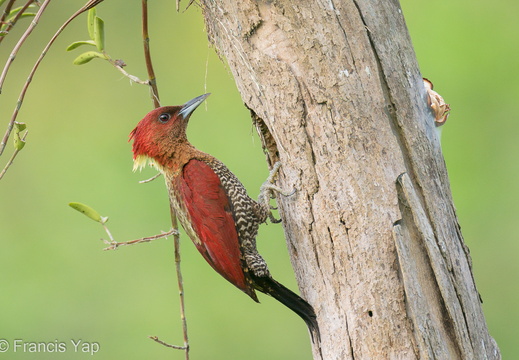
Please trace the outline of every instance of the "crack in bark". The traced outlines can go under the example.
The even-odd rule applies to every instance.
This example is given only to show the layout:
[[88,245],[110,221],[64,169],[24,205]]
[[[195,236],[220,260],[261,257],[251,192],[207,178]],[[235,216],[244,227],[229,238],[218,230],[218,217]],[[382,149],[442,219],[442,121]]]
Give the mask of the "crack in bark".
[[[310,204],[309,214],[311,215],[311,220],[309,224],[308,225],[308,232],[311,237],[314,237],[313,229],[313,225],[315,221],[315,218],[313,212],[312,203],[310,199],[311,195],[307,194],[308,203]],[[321,273],[322,269],[320,263],[318,251],[316,245],[317,241],[312,241],[312,245],[313,253],[314,253],[317,265],[317,270],[318,268]]]
[[[403,121],[408,119],[402,119],[403,114],[398,114],[381,57],[378,52],[372,34],[368,31],[368,37],[376,59],[384,91],[391,106],[389,113],[392,127],[397,135],[396,140],[401,148],[405,167],[410,177],[411,182],[416,190],[417,199],[423,209],[424,219],[430,226],[432,233],[432,238],[428,240],[434,242],[445,268],[450,277],[449,281],[445,278],[439,286],[442,301],[446,306],[447,314],[450,319],[449,325],[453,327],[453,333],[459,341],[456,345],[458,355],[474,352],[481,347],[473,342],[481,341],[484,348],[486,342],[472,332],[480,331],[471,325],[473,321],[472,314],[467,314],[467,310],[474,309],[466,292],[472,286],[476,292],[474,279],[471,273],[472,283],[468,288],[464,279],[463,266],[464,259],[461,259],[460,264],[453,266],[451,258],[455,249],[451,249],[445,244],[441,229],[437,228],[438,224],[435,220],[434,206],[430,206],[423,191],[423,176],[438,176],[442,179],[441,165],[437,163],[439,159],[434,159],[430,149],[431,157],[425,158],[416,155],[420,153],[412,147],[411,140],[402,128]],[[434,273],[441,281],[441,276],[446,276],[442,272],[442,265],[433,264]],[[430,162],[425,173],[419,173],[420,169],[416,161]],[[456,230],[457,235],[453,241],[457,241],[462,250],[466,254],[463,239]],[[353,0],[361,15],[359,4]],[[361,14],[362,21],[367,25],[365,18]],[[432,171],[436,172],[431,175],[426,174]],[[450,198],[442,193],[442,197]],[[455,212],[452,213],[455,222]],[[427,142],[422,146],[428,146]],[[467,253],[467,259],[471,258]],[[455,299],[451,298],[455,293]],[[439,186],[440,192],[443,187]]]
[[[349,49],[351,49],[346,30],[345,30],[339,17],[337,13],[338,11],[333,0],[329,0],[334,12],[337,23],[342,32],[345,43],[347,44]],[[360,73],[358,69],[357,70],[357,65],[355,59],[356,58],[352,56],[351,58],[352,62],[351,66],[358,75]],[[358,10],[360,15],[358,15],[362,18],[360,11],[357,5],[354,0],[354,3]],[[360,85],[363,91],[364,91],[363,83],[361,81]]]
[[[436,241],[432,226],[428,220],[426,212],[419,200],[419,196],[407,173],[402,173],[397,180],[397,189],[402,219],[395,223],[393,234],[397,251],[400,272],[402,276],[405,296],[412,300],[406,302],[406,311],[416,332],[415,337],[421,354],[426,354],[443,358],[461,358],[461,354],[468,354],[463,345],[469,336],[459,325],[459,319],[454,317],[458,310],[462,312],[465,323],[465,328],[469,328],[465,318],[464,310],[457,289],[450,278],[453,274],[441,260],[443,256]],[[431,323],[436,332],[430,332],[429,328]],[[419,278],[416,274],[423,274]],[[453,342],[452,337],[458,339]],[[423,313],[423,308],[428,311]],[[457,302],[453,300],[455,295]]]
[[[398,118],[396,105],[391,92],[389,84],[387,80],[382,61],[378,52],[373,38],[365,18],[357,0],[352,0],[358,11],[359,16],[366,29],[367,36],[378,68],[377,74],[381,74],[380,79],[382,88],[388,104],[386,113],[391,120],[390,124],[393,131],[397,134],[396,138],[402,153],[406,171],[412,178],[415,184],[417,181],[417,176],[415,172],[415,169],[410,158],[410,150],[405,140],[405,137],[401,130]],[[425,199],[421,199],[423,204],[424,200]]]
[[[382,62],[375,45],[374,41],[370,32],[368,31],[368,38],[374,54],[379,72],[382,86],[387,99],[390,104],[387,109],[388,116],[391,120],[390,125],[395,130],[397,142],[402,150],[402,154],[405,166],[413,184],[418,184],[418,187],[421,188],[419,178],[414,164],[411,157],[411,148],[406,139],[405,135],[401,129],[398,118],[397,109],[387,80]],[[433,231],[434,239],[446,264],[449,264],[448,269],[452,277],[457,278],[453,270],[448,257],[444,250],[444,246],[440,246],[433,219],[430,208],[428,207],[423,193],[420,190],[417,194],[428,221]],[[356,0],[353,1],[358,10],[363,23],[369,29],[361,10]],[[461,307],[466,329],[470,329],[463,306]],[[460,305],[463,304],[459,293],[459,289],[455,287],[456,296]],[[443,304],[445,303],[444,298],[445,294],[440,291],[440,297]],[[449,326],[452,326],[454,319],[451,318],[450,312],[446,309],[451,321]],[[469,335],[469,341],[473,347],[472,339]],[[458,347],[458,354],[461,352]],[[457,337],[457,331],[454,331]],[[443,287],[439,286],[440,289]]]
[[262,148],[266,156],[268,164],[271,166],[280,160],[279,157],[279,153],[276,142],[269,129],[265,122],[250,108],[245,104],[245,105],[250,111],[253,124],[256,128],[258,134],[262,144]]
[[347,315],[345,315],[346,327],[346,331],[349,344],[350,355],[352,360],[356,359],[355,358],[354,349],[352,341],[352,336],[350,333],[350,327],[348,323],[348,319]]
[[331,233],[330,227],[328,225],[327,229],[328,235],[330,241],[331,247],[331,261],[334,275],[336,273],[335,258],[335,247],[332,234]]
[[[407,174],[409,174],[412,182],[420,188],[422,188],[416,166],[411,156],[412,152],[412,149],[406,138],[405,134],[403,133],[397,112],[397,108],[389,85],[381,58],[378,52],[373,38],[359,5],[356,0],[352,0],[359,12],[359,15],[363,23],[368,30],[367,33],[373,53],[374,54],[380,76],[382,88],[388,103],[387,110],[388,117],[391,119],[390,123],[391,127],[396,135],[396,139],[399,146],[402,150],[401,152]],[[436,233],[437,231],[434,226],[433,216],[424,195],[421,191],[418,193],[421,204],[424,209],[430,224],[433,225],[435,240],[439,245],[439,239]],[[449,265],[449,269],[453,270],[450,264],[450,259],[444,251],[445,246],[439,246],[441,250],[442,256]]]

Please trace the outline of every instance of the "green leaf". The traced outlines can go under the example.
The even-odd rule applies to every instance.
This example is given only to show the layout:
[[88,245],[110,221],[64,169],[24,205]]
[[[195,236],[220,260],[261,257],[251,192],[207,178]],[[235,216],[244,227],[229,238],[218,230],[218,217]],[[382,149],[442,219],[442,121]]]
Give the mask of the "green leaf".
[[92,51],[88,52],[86,52],[78,56],[73,62],[74,65],[81,65],[85,64],[89,62],[93,59],[96,58],[107,59],[107,57],[103,54],[98,52]]
[[34,13],[24,13],[19,17],[22,18],[29,17],[33,17],[37,15]]
[[8,16],[11,18],[12,18],[24,7],[19,7],[14,9],[13,9],[9,12]]
[[15,127],[15,132],[19,132],[24,131],[27,127],[25,123],[17,122],[16,121],[14,125]]
[[[24,8],[22,7],[17,7],[19,8],[12,9],[7,16],[9,17],[4,21],[4,24],[8,24],[14,21],[19,12]],[[25,12],[26,13],[22,13],[19,18],[30,17],[32,17],[36,15],[35,13]],[[32,8],[36,7],[33,5],[31,5],[27,8]]]
[[76,210],[80,212],[91,219],[102,224],[104,224],[108,221],[108,217],[103,217],[95,210],[89,206],[81,203],[76,202],[72,202],[68,204],[70,205],[69,206]]
[[19,133],[15,133],[14,136],[14,145],[15,149],[19,151],[22,150],[26,143],[22,138],[21,138]]
[[105,39],[104,32],[104,22],[101,18],[97,17],[95,18],[94,33],[94,40],[98,50],[103,52],[104,48],[104,43]]
[[96,15],[96,8],[94,7],[88,11],[87,22],[88,31],[90,39],[93,40],[94,40],[94,27]]
[[78,41],[74,42],[67,47],[66,50],[66,51],[70,51],[75,49],[83,45],[87,45],[96,46],[95,42],[92,40],[88,40],[86,41]]
[[14,145],[15,149],[19,151],[22,150],[26,143],[20,136],[20,132],[24,131],[26,128],[26,124],[24,123],[15,122],[14,127]]

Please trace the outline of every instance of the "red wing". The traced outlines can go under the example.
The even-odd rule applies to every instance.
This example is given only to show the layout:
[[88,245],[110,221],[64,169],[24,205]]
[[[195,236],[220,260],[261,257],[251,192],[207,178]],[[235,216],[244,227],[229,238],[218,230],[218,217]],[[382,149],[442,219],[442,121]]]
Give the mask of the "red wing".
[[240,259],[241,255],[238,236],[229,200],[227,195],[218,176],[205,162],[198,160],[191,160],[184,166],[180,181],[179,189],[194,231],[199,240],[193,239],[198,250],[212,267],[226,279],[251,296],[252,289],[247,283]]

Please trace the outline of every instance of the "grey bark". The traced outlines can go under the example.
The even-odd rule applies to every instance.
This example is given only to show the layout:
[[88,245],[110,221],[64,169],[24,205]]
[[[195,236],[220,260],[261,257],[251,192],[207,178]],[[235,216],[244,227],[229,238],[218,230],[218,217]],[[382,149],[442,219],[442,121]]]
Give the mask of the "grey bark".
[[400,6],[397,0],[354,1],[320,0],[313,1],[201,0],[210,41],[230,67],[244,102],[251,111],[270,163],[280,160],[283,164],[279,181],[283,188],[297,188],[296,195],[278,200],[292,262],[302,294],[316,309],[321,330],[321,343],[313,346],[314,359],[499,359],[499,349],[489,334],[472,274],[470,257],[458,225],[447,173],[419,69]]

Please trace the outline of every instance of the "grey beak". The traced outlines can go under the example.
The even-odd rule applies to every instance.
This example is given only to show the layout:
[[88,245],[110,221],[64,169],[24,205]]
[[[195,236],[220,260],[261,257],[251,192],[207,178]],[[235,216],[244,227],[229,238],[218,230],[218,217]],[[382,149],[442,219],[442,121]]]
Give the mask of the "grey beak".
[[207,93],[207,94],[202,95],[195,98],[189,101],[182,106],[182,108],[179,113],[183,118],[184,119],[186,119],[210,94],[211,93]]

